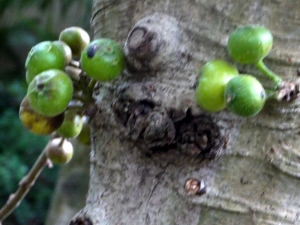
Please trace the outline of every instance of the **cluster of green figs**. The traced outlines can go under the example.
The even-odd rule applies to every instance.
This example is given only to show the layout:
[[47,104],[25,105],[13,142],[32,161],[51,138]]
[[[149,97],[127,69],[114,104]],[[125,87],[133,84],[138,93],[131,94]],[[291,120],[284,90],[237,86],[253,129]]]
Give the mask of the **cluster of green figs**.
[[[268,96],[263,86],[257,78],[249,74],[240,74],[236,67],[220,59],[216,59],[206,63],[202,68],[195,95],[197,103],[205,110],[209,112],[218,112],[226,108],[238,116],[249,117],[253,116],[259,113],[263,107]],[[228,39],[227,48],[229,54],[237,63],[244,64],[251,64],[257,67],[260,71],[274,82],[274,90],[276,90],[281,83],[281,79],[264,65],[263,60],[269,53],[272,47],[273,39],[271,32],[263,26],[255,25],[247,25],[239,27],[231,33]]]
[[[25,64],[26,74],[26,80],[28,84],[27,94],[21,103],[19,114],[20,119],[25,127],[30,131],[39,135],[50,135],[54,136],[46,148],[49,159],[54,163],[61,164],[66,163],[72,158],[73,152],[72,144],[68,140],[75,137],[79,142],[89,145],[91,141],[90,136],[90,130],[87,119],[84,115],[84,109],[88,103],[92,102],[92,91],[96,81],[109,81],[115,79],[123,70],[125,63],[124,53],[118,43],[113,40],[104,38],[95,40],[90,43],[90,37],[86,31],[79,27],[70,27],[62,30],[57,41],[44,41],[34,45],[28,54]],[[85,72],[80,72],[77,77],[73,75],[66,68],[71,65],[72,66],[77,65],[78,69]],[[88,81],[88,85],[79,85],[82,80]]]

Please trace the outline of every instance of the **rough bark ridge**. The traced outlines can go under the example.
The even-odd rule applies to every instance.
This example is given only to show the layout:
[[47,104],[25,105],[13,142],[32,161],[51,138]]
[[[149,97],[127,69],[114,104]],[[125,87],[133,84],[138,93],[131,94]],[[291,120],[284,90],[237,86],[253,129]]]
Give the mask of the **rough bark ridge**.
[[[99,84],[95,90],[98,112],[93,121],[93,149],[91,155],[91,172],[90,185],[86,206],[75,216],[70,224],[106,225],[125,224],[179,224],[201,225],[238,224],[300,224],[300,197],[299,193],[300,161],[299,139],[300,125],[297,118],[299,113],[299,100],[289,104],[270,102],[258,116],[248,119],[239,118],[226,111],[210,115],[205,113],[195,104],[194,91],[199,69],[206,61],[216,58],[230,60],[226,52],[226,41],[229,33],[239,25],[253,23],[266,25],[274,35],[274,46],[271,53],[265,61],[268,66],[287,80],[296,80],[296,71],[299,66],[299,28],[298,12],[300,8],[300,1],[232,1],[211,0],[167,1],[163,0],[147,1],[95,0],[91,22],[95,37],[109,37],[118,40],[124,47],[128,61],[127,69],[119,79],[109,84]],[[238,70],[259,75],[255,69],[240,66]],[[264,80],[264,85],[268,85],[268,81]]]

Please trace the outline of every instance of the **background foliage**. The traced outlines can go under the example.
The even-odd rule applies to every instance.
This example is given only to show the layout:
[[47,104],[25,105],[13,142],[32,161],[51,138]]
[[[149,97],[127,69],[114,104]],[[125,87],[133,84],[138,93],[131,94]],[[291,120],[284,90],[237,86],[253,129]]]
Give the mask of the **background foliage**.
[[[88,31],[92,0],[66,0],[62,1],[58,0],[0,0],[0,95],[1,99],[0,104],[0,203],[1,207],[7,201],[9,194],[15,192],[19,181],[28,171],[43,148],[48,138],[34,135],[24,129],[18,117],[19,105],[26,93],[27,85],[25,79],[25,74],[24,65],[27,54],[31,47],[41,41],[57,39],[60,31],[65,28],[71,26],[80,26]],[[38,225],[43,224],[49,207],[59,168],[55,167],[52,169],[46,169],[41,175],[37,182],[24,200],[13,214],[4,223],[4,225],[24,225],[28,224],[33,225]]]

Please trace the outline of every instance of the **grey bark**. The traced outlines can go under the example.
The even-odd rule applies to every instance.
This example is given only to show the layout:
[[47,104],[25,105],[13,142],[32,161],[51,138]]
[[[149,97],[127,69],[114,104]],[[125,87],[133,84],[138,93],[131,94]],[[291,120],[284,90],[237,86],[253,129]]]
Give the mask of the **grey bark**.
[[[94,38],[105,37],[113,38],[123,45],[128,59],[127,69],[120,78],[111,83],[99,84],[95,91],[95,95],[98,112],[92,122],[93,133],[92,137],[91,170],[90,185],[85,207],[77,213],[70,224],[116,225],[155,224],[201,225],[238,224],[250,225],[257,224],[300,224],[300,211],[299,178],[300,174],[299,125],[299,100],[289,103],[268,102],[260,114],[252,118],[240,118],[225,110],[219,113],[206,114],[197,106],[194,97],[194,92],[199,70],[204,63],[212,59],[219,58],[232,62],[226,51],[226,42],[229,34],[239,25],[252,24],[261,24],[270,29],[274,36],[274,47],[265,62],[270,68],[287,80],[294,81],[299,63],[299,16],[300,2],[296,1],[272,0],[261,1],[215,0],[164,1],[166,0],[144,1],[95,0],[91,24],[94,31]],[[190,179],[206,182],[206,194],[191,194],[196,187],[186,190],[186,182]],[[238,66],[240,71],[258,75],[266,86],[270,85],[252,66]]]

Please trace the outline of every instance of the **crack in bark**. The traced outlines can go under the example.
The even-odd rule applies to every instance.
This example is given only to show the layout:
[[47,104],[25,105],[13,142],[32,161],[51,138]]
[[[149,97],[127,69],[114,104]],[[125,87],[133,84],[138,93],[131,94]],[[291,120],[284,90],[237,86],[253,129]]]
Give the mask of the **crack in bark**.
[[114,0],[111,0],[109,4],[102,6],[104,7],[99,7],[99,9],[94,12],[92,16],[90,22],[91,20],[91,24],[92,23],[97,15],[108,8],[109,7],[113,5],[118,1]]
[[165,167],[164,166],[163,171],[155,175],[157,176],[154,176],[158,178],[156,183],[154,185],[152,189],[151,190],[149,197],[147,201],[147,204],[145,205],[148,205],[151,198],[161,179],[162,179],[164,174],[165,174],[166,170],[170,164],[171,163],[167,163]]

